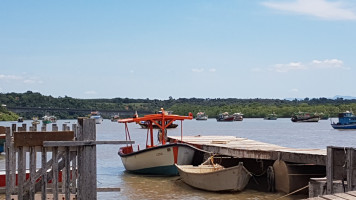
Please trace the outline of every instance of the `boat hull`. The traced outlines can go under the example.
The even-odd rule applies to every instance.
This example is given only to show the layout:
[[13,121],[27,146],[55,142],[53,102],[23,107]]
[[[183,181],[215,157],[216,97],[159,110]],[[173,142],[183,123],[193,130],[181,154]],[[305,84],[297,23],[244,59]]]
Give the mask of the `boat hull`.
[[[218,169],[206,170],[204,165],[199,166],[195,167],[191,166],[177,166],[181,179],[186,183],[191,186],[197,188],[209,191],[242,191],[248,183],[251,175],[243,166],[241,162],[239,165],[230,168]],[[201,166],[204,169],[200,169]]]
[[126,154],[122,150],[126,147],[120,148],[119,155],[120,156],[124,166],[127,171],[134,173],[142,174],[159,175],[171,176],[178,175],[178,171],[175,164],[186,165],[193,164],[194,160],[198,154],[195,152],[199,152],[200,150],[192,146],[186,144],[177,143],[171,144],[163,145],[142,150]]
[[231,117],[221,118],[217,118],[217,121],[220,122],[233,122],[234,121],[234,117],[233,116]]
[[348,124],[344,125],[338,124],[331,124],[331,126],[335,129],[356,129],[356,124]]
[[291,121],[294,122],[317,122],[321,119],[319,117],[315,117],[313,118],[308,118],[302,119],[292,118]]
[[196,120],[208,120],[208,117],[204,116],[205,117],[197,117]]
[[[142,127],[140,128],[147,129],[148,127],[148,125],[144,123],[140,123],[138,124]],[[167,128],[175,128],[179,125],[177,124],[172,124],[174,123],[170,124]],[[153,129],[160,129],[160,127],[154,124],[152,126]]]
[[89,118],[94,119],[95,119],[95,123],[97,124],[101,124],[103,120],[104,119],[100,116],[92,116]]

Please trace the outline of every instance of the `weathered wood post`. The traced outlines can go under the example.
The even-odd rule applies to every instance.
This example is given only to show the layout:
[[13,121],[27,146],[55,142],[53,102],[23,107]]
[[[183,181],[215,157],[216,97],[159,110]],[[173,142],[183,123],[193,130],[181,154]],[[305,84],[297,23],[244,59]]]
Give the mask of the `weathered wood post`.
[[12,174],[16,172],[14,172],[13,160],[13,156],[14,156],[12,152],[13,151],[13,147],[12,143],[11,134],[12,133],[10,128],[6,127],[0,127],[0,134],[6,134],[5,150],[6,154],[6,199],[10,199],[10,197],[13,191],[15,186],[14,184],[14,180]]
[[347,157],[347,181],[348,191],[352,191],[355,190],[355,186],[356,182],[355,183],[356,175],[356,161],[355,163],[356,157],[356,152],[355,154],[356,149],[352,148],[348,148]]
[[327,149],[327,163],[326,168],[327,186],[327,194],[333,194],[333,172],[334,174],[333,167],[333,148],[330,146],[328,146]]
[[[78,154],[78,174],[79,178],[78,185],[78,200],[97,200],[97,193],[96,188],[97,190],[96,166],[96,145],[90,144],[79,147],[80,150]],[[96,142],[96,127],[95,120],[91,119],[79,118],[78,123],[79,128],[77,134],[79,142],[80,141]]]

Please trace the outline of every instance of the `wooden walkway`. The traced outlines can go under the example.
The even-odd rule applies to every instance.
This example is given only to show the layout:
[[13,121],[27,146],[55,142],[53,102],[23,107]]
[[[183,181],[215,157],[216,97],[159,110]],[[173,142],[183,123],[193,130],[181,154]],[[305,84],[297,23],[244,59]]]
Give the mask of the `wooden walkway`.
[[[299,149],[289,148],[271,144],[256,141],[245,138],[240,138],[233,136],[202,136],[183,136],[182,141],[185,143],[191,144],[205,150],[218,154],[237,157],[242,158],[246,158],[268,160],[282,160],[288,162],[301,163],[321,165],[326,165],[326,159],[327,151],[319,149]],[[167,138],[169,138],[170,142],[179,141],[181,140],[181,136],[171,136]]]
[[309,198],[307,199],[310,200],[356,200],[356,191],[349,191],[351,192],[342,193],[338,193],[330,195],[325,195],[317,197]]

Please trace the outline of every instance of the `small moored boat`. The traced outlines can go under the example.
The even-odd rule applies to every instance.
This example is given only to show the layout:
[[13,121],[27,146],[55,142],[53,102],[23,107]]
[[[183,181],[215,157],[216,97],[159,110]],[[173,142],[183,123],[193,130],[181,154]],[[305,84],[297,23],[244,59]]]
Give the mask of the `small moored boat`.
[[111,117],[111,121],[114,122],[118,122],[116,121],[120,119],[119,113],[118,115],[115,115]]
[[250,172],[244,167],[241,161],[237,166],[226,168],[220,165],[216,164],[211,164],[207,165],[203,164],[198,166],[186,165],[176,165],[178,169],[182,181],[191,186],[197,188],[204,190],[211,191],[242,191],[248,183],[251,176],[252,176]]
[[23,117],[19,117],[17,121],[18,122],[23,122],[24,118],[23,120]]
[[99,112],[97,111],[93,112],[91,112],[90,117],[90,119],[95,119],[95,123],[97,124],[101,124],[103,120],[103,119]]
[[234,118],[234,121],[243,121],[243,114],[241,113],[235,113],[233,114]]
[[[185,120],[191,120],[193,117],[191,113],[187,116],[172,115],[162,109],[160,113],[131,118],[117,120],[120,123],[125,123],[125,130],[126,140],[131,141],[131,138],[127,124],[135,122],[145,121],[148,127],[146,142],[146,148],[140,149],[138,145],[136,152],[131,144],[120,148],[118,153],[122,161],[124,166],[127,171],[140,174],[159,175],[171,176],[178,175],[178,171],[175,164],[184,165],[196,165],[202,162],[206,152],[188,144],[178,143],[167,143],[167,128],[176,120],[182,121]],[[154,144],[153,124],[160,128],[157,137],[159,144]]]
[[46,115],[43,117],[42,118],[42,123],[45,124],[55,123],[57,120],[58,119],[54,116],[50,116]]
[[208,119],[208,115],[205,114],[205,112],[198,112],[196,116],[196,120],[207,120]]
[[218,122],[230,122],[234,121],[235,117],[233,115],[229,115],[229,114],[228,112],[224,112],[224,113],[219,114],[216,119]]
[[342,113],[339,113],[338,117],[339,121],[340,122],[335,123],[334,121],[331,125],[334,129],[356,129],[356,117],[352,112],[348,111]]
[[316,113],[300,112],[300,111],[298,112],[293,114],[291,118],[291,121],[294,122],[318,122],[320,120],[320,116]]
[[264,120],[277,120],[277,115],[274,113],[270,113],[272,114],[268,114],[268,115],[264,117]]

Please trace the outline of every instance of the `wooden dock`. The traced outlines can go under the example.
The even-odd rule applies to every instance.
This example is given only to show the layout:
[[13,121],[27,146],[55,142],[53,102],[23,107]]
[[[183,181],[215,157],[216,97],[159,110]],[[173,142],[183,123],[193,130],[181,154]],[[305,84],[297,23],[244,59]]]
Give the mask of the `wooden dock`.
[[317,197],[309,198],[307,199],[310,200],[355,200],[356,198],[356,191],[348,191],[350,192],[342,193],[338,193],[330,195],[325,195]]
[[[236,157],[243,158],[257,159],[268,160],[280,160],[288,162],[299,163],[305,163],[310,164],[321,165],[325,166],[326,164],[327,151],[319,149],[301,149],[289,148],[276,145],[272,144],[265,143],[244,138],[240,138],[233,136],[202,136],[183,136],[182,141],[186,143],[196,146],[200,148],[217,154]],[[170,136],[169,138],[171,142],[176,141],[181,141],[181,136]]]

